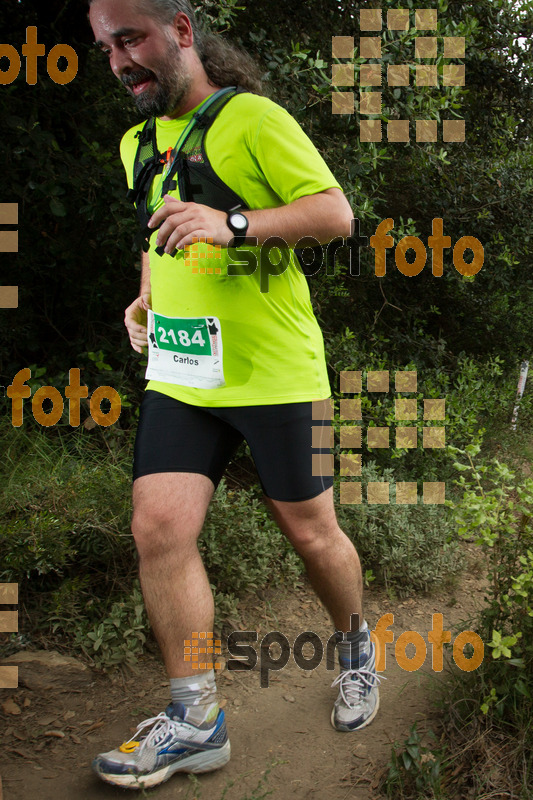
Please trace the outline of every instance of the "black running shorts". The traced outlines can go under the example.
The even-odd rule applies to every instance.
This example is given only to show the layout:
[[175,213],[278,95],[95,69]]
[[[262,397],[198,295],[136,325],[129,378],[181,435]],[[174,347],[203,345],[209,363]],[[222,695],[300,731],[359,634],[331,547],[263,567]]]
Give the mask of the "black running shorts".
[[288,501],[302,501],[318,495],[333,485],[332,477],[312,476],[312,453],[331,453],[329,449],[312,449],[312,426],[331,425],[330,420],[312,420],[312,402],[240,407],[200,407],[187,404],[153,390],[147,390],[141,405],[139,424],[135,444],[133,472],[134,479],[149,474],[171,472],[188,472],[204,474],[217,486],[229,461],[242,441],[246,440],[250,448],[265,495],[275,500]]

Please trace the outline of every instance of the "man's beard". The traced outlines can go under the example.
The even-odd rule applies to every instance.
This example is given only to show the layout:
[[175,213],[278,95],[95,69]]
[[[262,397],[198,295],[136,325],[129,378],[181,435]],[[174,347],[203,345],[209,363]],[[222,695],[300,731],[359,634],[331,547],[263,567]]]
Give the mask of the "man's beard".
[[184,70],[183,61],[180,47],[173,41],[169,41],[169,46],[160,67],[158,66],[157,75],[151,70],[142,68],[122,78],[123,83],[128,86],[151,78],[153,82],[151,86],[139,95],[133,97],[139,112],[146,116],[169,116],[176,110],[189,91],[192,81],[189,74]]

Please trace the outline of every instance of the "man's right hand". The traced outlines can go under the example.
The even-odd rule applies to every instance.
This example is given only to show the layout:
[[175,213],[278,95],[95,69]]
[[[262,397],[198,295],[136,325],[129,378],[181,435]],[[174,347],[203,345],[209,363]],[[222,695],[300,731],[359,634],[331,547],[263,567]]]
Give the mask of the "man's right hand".
[[133,303],[125,310],[125,317],[124,321],[129,335],[131,345],[134,350],[139,353],[143,352],[142,348],[148,346],[147,329],[147,310],[151,308],[151,296],[148,292],[135,299]]

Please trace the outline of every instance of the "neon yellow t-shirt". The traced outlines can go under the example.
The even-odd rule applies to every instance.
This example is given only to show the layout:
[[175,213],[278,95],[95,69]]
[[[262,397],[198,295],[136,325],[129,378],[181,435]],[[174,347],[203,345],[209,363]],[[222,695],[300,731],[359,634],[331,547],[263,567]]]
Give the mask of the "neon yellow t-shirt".
[[[201,406],[247,406],[276,404],[324,399],[330,396],[322,335],[312,309],[307,281],[298,267],[292,250],[284,251],[289,265],[281,274],[268,277],[268,291],[261,291],[261,248],[246,248],[255,252],[258,266],[252,275],[227,273],[231,260],[226,247],[221,250],[221,259],[202,259],[197,262],[203,266],[220,268],[220,274],[194,271],[182,250],[174,257],[156,255],[154,234],[150,243],[152,307],[157,314],[182,318],[215,316],[220,320],[223,351],[224,386],[204,389],[151,380],[147,387],[188,403]],[[295,120],[282,108],[265,97],[244,93],[235,96],[222,108],[207,133],[205,147],[214,172],[245,201],[249,209],[268,209],[288,204],[302,196],[314,194],[339,185],[313,144]],[[174,146],[197,108],[177,119],[155,122],[158,147],[161,153]],[[121,141],[121,156],[131,188],[133,167],[138,141],[135,136],[142,124],[128,130]],[[209,245],[194,245],[200,251]],[[177,189],[169,194],[179,197]]]

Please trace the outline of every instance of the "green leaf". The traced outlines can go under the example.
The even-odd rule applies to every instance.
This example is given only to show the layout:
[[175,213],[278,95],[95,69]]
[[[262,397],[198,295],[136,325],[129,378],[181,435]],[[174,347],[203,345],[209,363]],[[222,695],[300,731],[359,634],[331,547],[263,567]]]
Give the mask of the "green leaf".
[[50,201],[50,209],[52,213],[56,216],[61,217],[65,217],[67,213],[65,207],[62,202],[57,199],[57,197],[52,197]]

